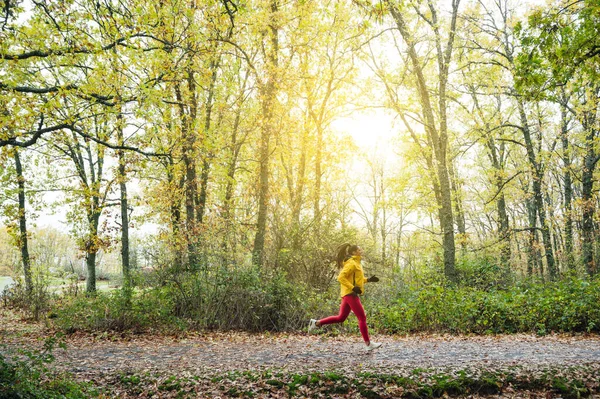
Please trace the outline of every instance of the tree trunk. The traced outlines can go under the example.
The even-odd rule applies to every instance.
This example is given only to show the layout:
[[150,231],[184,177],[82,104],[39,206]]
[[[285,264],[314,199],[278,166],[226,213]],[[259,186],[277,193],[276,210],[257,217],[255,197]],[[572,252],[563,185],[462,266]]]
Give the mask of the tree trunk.
[[272,119],[270,105],[270,101],[265,101],[263,108],[263,113],[265,120],[263,121],[265,125],[262,127],[260,143],[260,160],[259,183],[259,205],[257,221],[257,231],[255,237],[253,249],[253,263],[262,267],[264,260],[264,249],[266,234],[266,224],[268,208],[269,184],[270,139],[271,133],[271,128],[270,124]]
[[174,263],[174,269],[180,271],[183,265],[183,258],[180,246],[181,234],[180,230],[181,220],[181,211],[180,207],[181,203],[181,199],[179,193],[181,193],[183,188],[183,177],[179,183],[176,183],[174,174],[175,166],[172,155],[168,155],[166,164],[164,165],[166,170],[168,189],[176,194],[168,196],[169,203],[171,232],[175,254]]
[[223,254],[222,259],[224,264],[226,264],[229,258],[228,253],[231,243],[231,237],[233,236],[235,224],[231,222],[232,214],[233,197],[235,186],[235,176],[239,154],[241,150],[242,142],[238,142],[238,134],[242,110],[241,103],[236,112],[232,131],[231,144],[232,151],[227,170],[227,181],[226,185],[222,216],[225,223],[225,235],[224,233],[221,246]]
[[25,183],[22,166],[18,150],[14,147],[14,159],[17,176],[18,190],[18,207],[19,229],[19,247],[23,264],[23,268],[25,280],[25,285],[27,296],[30,297],[33,291],[33,286],[31,270],[31,263],[28,248],[28,242],[26,216],[26,212],[25,207],[26,203],[25,190]]
[[[188,267],[193,270],[197,265],[197,259],[195,218],[196,202],[198,190],[197,185],[195,154],[195,144],[196,138],[193,129],[195,118],[195,113],[191,111],[196,107],[189,103],[195,102],[194,97],[188,101],[184,100],[181,90],[177,84],[175,90],[177,101],[179,105],[179,112],[181,121],[182,139],[183,145],[182,156],[185,172],[185,200],[186,222],[186,237],[188,256]],[[187,80],[190,92],[190,96],[195,85],[193,76],[193,72],[189,68]],[[189,111],[185,111],[187,103]]]
[[223,217],[228,224],[231,216],[231,209],[235,184],[235,175],[239,153],[241,149],[241,143],[238,143],[237,137],[238,133],[241,116],[241,107],[237,110],[232,131],[231,148],[232,146],[232,154],[227,171],[227,179],[223,212]]
[[[487,139],[485,143],[488,150],[488,155],[494,170],[493,184],[497,187],[496,205],[498,217],[498,230],[501,240],[501,249],[500,258],[501,264],[507,277],[510,271],[511,247],[509,225],[509,220],[507,212],[505,196],[503,190],[504,186],[503,173],[503,158],[504,150],[503,143],[499,150],[492,134],[492,129],[489,123],[485,118],[483,111],[480,106],[474,89],[473,87],[472,96],[476,108],[485,127],[485,132]],[[501,105],[498,100],[498,110],[501,111]]]
[[501,251],[501,260],[502,266],[508,274],[510,271],[510,263],[511,255],[509,223],[509,220],[506,208],[506,203],[505,196],[503,191],[504,183],[502,176],[503,167],[496,146],[495,141],[490,135],[490,140],[488,140],[488,147],[490,151],[490,155],[495,173],[495,183],[498,194],[496,204],[498,216],[499,232],[502,240]]
[[[128,203],[126,179],[126,164],[125,155],[123,150],[117,151],[119,165],[118,168],[119,175],[118,177],[120,189],[121,232],[121,255],[123,278],[123,291],[128,301],[130,300],[133,285],[132,284],[131,273],[130,269],[129,234]],[[119,145],[124,146],[123,123],[123,116],[120,111],[117,117],[117,138]]]
[[538,215],[541,228],[547,266],[550,277],[554,281],[557,277],[557,273],[552,247],[550,232],[546,219],[546,214],[542,190],[543,173],[541,165],[537,161],[535,152],[522,100],[518,99],[518,106],[521,122],[521,130],[523,134],[526,146],[528,159],[532,170],[532,184],[534,204]]
[[568,120],[566,107],[561,106],[561,129],[562,157],[564,168],[563,182],[564,184],[564,203],[565,223],[564,228],[566,259],[567,269],[575,271],[574,248],[573,227],[572,202],[573,192],[571,172],[571,162],[570,147],[568,137]]
[[[268,62],[268,72],[267,81],[261,91],[263,120],[262,121],[260,143],[259,198],[259,206],[257,220],[257,229],[254,241],[252,258],[255,265],[260,266],[264,265],[264,250],[266,234],[266,225],[268,209],[269,187],[270,141],[273,129],[272,125],[273,121],[273,107],[275,102],[278,59],[279,44],[278,37],[278,28],[275,23],[270,23],[269,28],[270,49],[266,49]],[[278,12],[278,2],[275,0],[271,2],[270,9],[272,16]]]
[[456,282],[457,278],[455,264],[455,253],[454,228],[450,190],[449,183],[447,177],[447,171],[445,166],[438,165],[438,174],[441,178],[440,186],[442,195],[442,202],[441,213],[442,217],[441,224],[443,235],[444,263],[444,272],[446,277],[452,282]]
[[386,206],[384,206],[382,210],[382,221],[380,225],[381,243],[381,253],[382,261],[383,265],[387,265],[387,263],[386,259],[388,255],[387,254],[387,248],[386,244],[387,238],[387,233],[386,229],[387,221],[387,217]]
[[454,167],[453,160],[448,161],[449,167],[449,173],[451,181],[451,188],[454,199],[454,206],[456,214],[456,225],[458,232],[460,236],[459,242],[460,242],[462,251],[465,251],[467,246],[466,225],[464,213],[462,203],[462,196],[460,190],[460,186],[458,183],[457,178],[456,171]]
[[418,92],[423,113],[424,127],[429,138],[435,158],[437,177],[440,191],[441,201],[439,205],[440,223],[443,236],[444,274],[450,282],[457,282],[457,277],[455,263],[455,247],[451,187],[447,164],[447,150],[448,144],[446,111],[446,87],[455,31],[458,6],[459,1],[453,0],[452,4],[453,10],[449,37],[447,46],[442,53],[440,42],[440,33],[437,26],[437,18],[435,10],[431,8],[436,38],[439,74],[438,89],[438,101],[440,120],[439,132],[436,127],[432,103],[429,94],[421,61],[418,57],[414,42],[401,12],[390,1],[386,1],[398,29],[407,45],[408,54],[416,76]]
[[[199,224],[203,224],[203,217],[205,212],[207,197],[207,191],[210,169],[210,158],[213,154],[204,154],[203,159],[200,186],[200,192],[198,200],[198,209],[197,220]],[[211,62],[211,79],[208,91],[208,94],[205,106],[204,139],[205,143],[210,133],[211,121],[215,87],[219,65],[219,60]]]
[[526,205],[529,223],[528,246],[527,272],[529,277],[533,277],[534,273],[538,270],[539,260],[538,252],[537,233],[537,213],[534,200],[531,198],[526,199]]
[[86,262],[87,275],[86,284],[86,293],[92,294],[96,292],[96,261],[97,251],[87,253],[85,258]]
[[399,222],[399,226],[397,231],[396,234],[396,239],[395,258],[395,265],[400,271],[400,262],[401,244],[402,230],[403,228],[404,218],[401,214],[401,218]]
[[[86,265],[87,271],[86,288],[86,292],[92,294],[96,292],[96,263],[97,253],[99,249],[98,242],[98,230],[100,214],[96,206],[95,209],[88,214],[88,221],[90,230],[88,240],[86,243]],[[93,200],[96,201],[97,197]]]
[[[583,261],[587,272],[591,275],[596,274],[596,265],[594,257],[594,219],[595,207],[593,195],[593,177],[595,158],[595,154],[592,146],[594,145],[591,142],[587,144],[588,150],[584,159],[584,167],[582,173],[582,232],[582,249]],[[589,129],[592,133],[588,135],[586,142],[593,139],[593,130]]]
[[297,231],[300,225],[300,214],[304,197],[304,191],[306,176],[306,164],[308,140],[308,127],[305,126],[302,133],[301,147],[301,151],[297,181],[295,189],[294,200],[292,206],[292,220]]

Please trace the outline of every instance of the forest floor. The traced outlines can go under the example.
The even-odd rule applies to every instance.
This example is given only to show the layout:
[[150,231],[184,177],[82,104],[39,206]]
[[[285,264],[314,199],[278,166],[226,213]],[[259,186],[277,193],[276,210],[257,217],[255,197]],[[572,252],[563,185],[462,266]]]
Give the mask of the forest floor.
[[[551,335],[540,337],[532,335],[461,336],[441,335],[374,336],[373,340],[384,343],[381,348],[372,352],[365,352],[359,335],[305,334],[218,332],[199,333],[191,332],[176,336],[159,334],[75,333],[65,337],[66,349],[56,349],[54,367],[69,372],[78,380],[90,381],[109,390],[111,397],[288,397],[428,397],[435,396],[558,397],[598,396],[600,389],[600,337],[596,335]],[[25,322],[13,313],[0,309],[0,339],[9,348],[38,347],[54,332],[45,325]]]

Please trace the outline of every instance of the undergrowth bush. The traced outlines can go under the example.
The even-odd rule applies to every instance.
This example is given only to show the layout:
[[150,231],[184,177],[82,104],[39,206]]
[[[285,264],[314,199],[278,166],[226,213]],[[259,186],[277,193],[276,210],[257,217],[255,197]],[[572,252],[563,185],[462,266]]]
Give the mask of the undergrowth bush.
[[58,342],[56,337],[50,337],[45,341],[44,348],[40,351],[21,350],[13,356],[9,356],[5,347],[0,352],[0,398],[55,399],[53,398],[79,399],[99,397],[99,393],[90,385],[74,381],[70,376],[54,372],[50,366],[54,359],[52,352]]
[[463,254],[457,259],[456,268],[459,284],[461,287],[471,287],[484,290],[488,290],[500,287],[507,287],[513,285],[514,281],[514,275],[510,270],[500,264],[496,257],[491,255],[471,254]]
[[392,333],[423,332],[473,333],[480,334],[530,332],[541,334],[553,332],[600,332],[600,279],[588,280],[572,277],[550,283],[522,283],[514,285],[507,289],[484,290],[472,287],[452,287],[437,285],[418,288],[408,288],[398,293],[393,301],[383,299],[378,302],[373,301],[368,321],[381,331]]
[[[296,331],[305,328],[308,320],[336,314],[339,308],[339,287],[334,281],[326,292],[310,286],[302,281],[295,281],[283,271],[264,269],[251,266],[209,268],[193,271],[160,270],[146,278],[153,283],[136,288],[130,301],[120,290],[106,293],[99,292],[93,297],[81,296],[65,296],[56,303],[52,312],[56,324],[65,331],[144,331],[156,328],[171,330],[202,329],[259,331]],[[450,287],[435,273],[426,274],[411,282],[399,284],[397,279],[369,285],[362,300],[368,315],[368,324],[376,331],[385,333],[438,332],[487,334],[529,332],[544,334],[552,332],[600,332],[600,279],[585,279],[574,277],[566,277],[559,281],[546,283],[527,281],[514,283],[505,272],[485,261],[462,264],[462,284]],[[328,327],[328,330],[358,332],[355,316],[350,316],[344,326]],[[470,275],[475,276],[480,272],[486,274],[485,278],[463,281]]]
[[224,269],[201,273],[179,273],[163,278],[157,286],[136,290],[130,301],[119,291],[105,293],[99,292],[93,297],[82,296],[66,297],[58,301],[53,312],[56,325],[69,333],[78,330],[93,331],[113,330],[118,331],[128,330],[140,331],[155,327],[174,329],[209,329],[259,331],[269,330],[274,331],[292,330],[304,324],[308,306],[318,307],[314,301],[308,300],[305,286],[291,283],[282,272],[263,271],[253,266],[244,269],[230,270]]
[[307,295],[303,286],[294,284],[288,280],[284,272],[262,270],[256,267],[248,267],[235,270],[219,269],[208,275],[187,276],[183,283],[170,285],[170,289],[175,298],[175,311],[178,316],[191,319],[195,325],[202,328],[221,329],[241,329],[251,331],[271,330],[276,331],[288,330],[295,327],[299,321],[303,319],[302,298]]
[[98,292],[93,296],[80,295],[64,297],[57,301],[51,314],[56,325],[64,331],[70,333],[80,330],[87,331],[126,331],[141,332],[151,327],[166,325],[175,327],[181,324],[172,313],[173,302],[164,289],[155,289],[157,290],[137,292],[131,301],[126,298],[121,290],[109,292]]

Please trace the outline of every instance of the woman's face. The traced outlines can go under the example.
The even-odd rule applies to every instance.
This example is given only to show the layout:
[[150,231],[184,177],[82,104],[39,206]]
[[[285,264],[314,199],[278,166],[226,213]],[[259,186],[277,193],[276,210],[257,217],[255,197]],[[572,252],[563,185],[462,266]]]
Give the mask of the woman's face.
[[362,254],[363,252],[361,247],[358,247],[353,254],[354,255],[358,256],[362,256]]

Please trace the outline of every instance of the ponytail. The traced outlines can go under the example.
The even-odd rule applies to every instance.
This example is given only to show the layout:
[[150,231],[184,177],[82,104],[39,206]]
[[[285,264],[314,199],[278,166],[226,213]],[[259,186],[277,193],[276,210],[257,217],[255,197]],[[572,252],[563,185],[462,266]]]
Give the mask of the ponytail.
[[344,263],[351,255],[353,253],[358,249],[358,246],[354,244],[345,243],[338,247],[336,261],[338,268],[342,268]]

